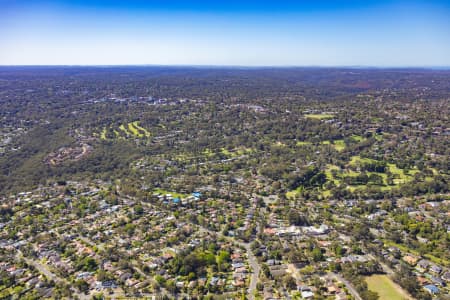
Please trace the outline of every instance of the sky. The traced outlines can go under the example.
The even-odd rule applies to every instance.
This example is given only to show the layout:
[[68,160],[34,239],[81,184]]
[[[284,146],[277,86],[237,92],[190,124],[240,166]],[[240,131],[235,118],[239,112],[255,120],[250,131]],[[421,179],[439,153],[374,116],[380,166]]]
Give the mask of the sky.
[[130,0],[126,1],[74,0],[0,0],[0,65],[221,65],[244,66],[362,66],[385,67],[450,67],[450,1],[427,0],[392,1],[382,0],[324,1],[320,0],[274,1],[217,0],[175,1]]

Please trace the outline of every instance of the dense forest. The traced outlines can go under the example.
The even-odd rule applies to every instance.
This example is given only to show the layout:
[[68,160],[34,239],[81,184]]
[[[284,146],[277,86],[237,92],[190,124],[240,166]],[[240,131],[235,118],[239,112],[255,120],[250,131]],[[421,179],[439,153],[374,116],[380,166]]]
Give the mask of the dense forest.
[[[448,71],[414,70],[317,69],[299,68],[272,69],[262,68],[221,69],[207,68],[119,67],[115,68],[67,67],[2,67],[0,71],[0,95],[2,134],[0,187],[3,192],[22,190],[52,180],[65,180],[73,178],[101,178],[110,180],[125,176],[137,186],[142,184],[158,186],[177,176],[179,188],[194,180],[212,181],[214,177],[239,170],[266,176],[276,188],[287,193],[294,191],[313,197],[332,197],[343,198],[366,197],[382,198],[388,195],[412,195],[448,191],[449,139]],[[233,159],[232,163],[226,166],[214,163],[224,159]],[[139,161],[146,167],[135,167]]]
[[416,69],[119,67],[0,67],[0,298],[40,299],[44,298],[97,299],[140,297],[159,299],[390,299],[449,299],[450,266],[450,71]]

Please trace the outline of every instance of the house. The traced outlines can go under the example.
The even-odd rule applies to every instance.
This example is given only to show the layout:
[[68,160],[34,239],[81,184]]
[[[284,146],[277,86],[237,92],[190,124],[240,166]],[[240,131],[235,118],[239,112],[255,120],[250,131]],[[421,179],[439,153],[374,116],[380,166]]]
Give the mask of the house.
[[246,266],[242,263],[240,262],[238,263],[232,263],[232,268],[234,269],[238,269]]
[[195,288],[196,284],[197,286],[197,281],[193,280],[188,283],[188,288],[191,289]]
[[233,260],[241,258],[241,254],[237,252],[234,253],[230,255],[232,256],[230,256],[231,260]]
[[396,247],[392,246],[388,248],[389,253],[390,252],[394,252],[399,253],[400,251],[400,249]]
[[207,279],[203,277],[201,278],[199,278],[198,281],[198,285],[200,286],[204,286],[206,283]]
[[418,258],[414,256],[407,254],[409,255],[405,255],[403,258],[404,261],[413,266],[417,264]]
[[237,279],[233,281],[233,285],[237,287],[245,286],[245,281],[242,279]]
[[442,272],[442,268],[436,265],[434,265],[430,267],[430,272],[434,273],[438,275]]
[[443,279],[448,282],[450,282],[450,271],[445,272],[442,276],[442,280]]
[[312,299],[314,297],[314,293],[310,291],[302,291],[301,294],[302,299]]
[[213,276],[210,281],[210,285],[214,286],[217,285],[217,284],[219,280],[219,279],[220,278],[216,277]]
[[426,285],[430,283],[428,279],[424,277],[420,276],[418,276],[417,278],[417,282],[418,281],[420,285]]
[[439,293],[439,289],[434,285],[428,285],[424,286],[424,289],[430,293],[434,295],[434,294],[438,294]]
[[430,278],[432,282],[436,285],[441,286],[445,286],[445,284],[444,280],[438,277],[433,276]]
[[113,289],[117,287],[117,286],[114,281],[107,280],[109,281],[105,281],[101,282],[100,287],[104,289],[111,288]]
[[431,263],[428,261],[423,259],[421,260],[417,263],[416,269],[421,272],[425,272],[430,267]]
[[335,300],[344,300],[348,299],[347,294],[344,292],[340,292],[342,293],[336,294]]
[[287,267],[283,265],[275,265],[277,266],[273,266],[269,267],[270,273],[273,277],[277,277],[278,278],[284,276],[286,273]]
[[132,274],[128,272],[124,272],[126,273],[121,274],[119,277],[120,280],[124,282],[132,277]]
[[281,264],[281,261],[276,260],[272,259],[268,259],[270,260],[266,260],[268,261],[266,262],[268,266],[272,266],[276,265]]
[[327,287],[327,292],[330,294],[336,294],[340,292],[340,289],[336,286],[333,284],[328,286]]

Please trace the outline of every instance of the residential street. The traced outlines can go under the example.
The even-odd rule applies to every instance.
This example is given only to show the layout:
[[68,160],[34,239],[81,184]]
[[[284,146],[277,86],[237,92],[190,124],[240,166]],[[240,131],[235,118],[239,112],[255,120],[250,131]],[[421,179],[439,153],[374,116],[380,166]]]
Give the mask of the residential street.
[[346,286],[348,290],[356,300],[362,300],[355,288],[352,286],[350,282],[349,282],[340,275],[332,272],[331,272],[327,274],[333,277],[337,280],[343,282]]

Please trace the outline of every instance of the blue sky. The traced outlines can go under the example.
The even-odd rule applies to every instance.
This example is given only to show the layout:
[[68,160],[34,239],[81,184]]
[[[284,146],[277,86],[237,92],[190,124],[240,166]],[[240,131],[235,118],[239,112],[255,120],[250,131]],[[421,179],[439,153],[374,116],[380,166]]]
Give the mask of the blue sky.
[[0,65],[115,65],[138,64],[187,65],[302,66],[377,66],[381,67],[398,66],[450,66],[450,1],[338,1],[281,1],[220,1],[168,1],[135,0],[121,1],[83,1],[0,0]]

